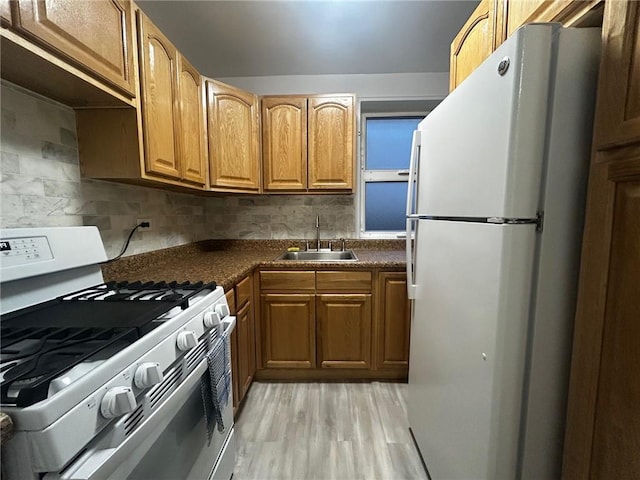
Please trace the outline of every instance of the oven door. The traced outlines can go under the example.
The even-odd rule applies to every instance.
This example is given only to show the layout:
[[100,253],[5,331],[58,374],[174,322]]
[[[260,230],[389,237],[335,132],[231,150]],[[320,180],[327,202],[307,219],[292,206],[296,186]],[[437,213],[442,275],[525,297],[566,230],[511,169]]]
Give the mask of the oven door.
[[45,479],[77,480],[120,479],[144,480],[153,479],[215,479],[229,479],[235,466],[236,448],[233,427],[232,393],[230,392],[227,404],[222,411],[224,430],[220,433],[216,427],[212,440],[208,442],[200,380],[208,368],[207,361],[204,357],[171,395],[142,423],[115,448],[90,447],[59,474],[46,474]]

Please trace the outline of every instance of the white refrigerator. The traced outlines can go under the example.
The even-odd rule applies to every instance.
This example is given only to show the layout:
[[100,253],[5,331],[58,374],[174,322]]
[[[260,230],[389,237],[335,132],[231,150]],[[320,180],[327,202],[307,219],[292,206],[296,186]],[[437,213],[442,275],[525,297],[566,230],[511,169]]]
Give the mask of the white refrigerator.
[[407,419],[431,480],[559,479],[560,475],[566,401],[585,196],[600,45],[600,29],[565,29],[556,24],[533,24],[520,28],[422,121],[414,135],[407,205],[407,266],[409,298],[413,299]]

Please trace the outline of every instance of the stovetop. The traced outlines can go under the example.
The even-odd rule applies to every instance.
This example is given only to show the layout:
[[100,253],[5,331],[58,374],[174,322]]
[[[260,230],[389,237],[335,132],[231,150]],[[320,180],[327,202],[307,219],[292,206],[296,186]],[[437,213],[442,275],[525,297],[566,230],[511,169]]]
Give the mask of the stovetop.
[[165,282],[108,282],[10,313],[2,315],[0,325],[0,399],[3,405],[27,406],[38,402],[65,387],[64,382],[69,376],[60,377],[72,369],[76,375],[82,375],[119,351],[129,346],[164,323],[176,312],[187,309],[191,300],[215,290],[217,284]]

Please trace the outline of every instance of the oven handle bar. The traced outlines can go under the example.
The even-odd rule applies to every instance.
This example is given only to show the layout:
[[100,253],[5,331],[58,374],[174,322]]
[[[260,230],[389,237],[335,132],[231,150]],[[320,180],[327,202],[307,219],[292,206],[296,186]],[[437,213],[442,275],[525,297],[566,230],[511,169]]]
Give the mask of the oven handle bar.
[[[117,447],[105,449],[90,450],[84,454],[69,468],[61,474],[46,474],[43,480],[96,480],[107,479],[119,467],[130,458],[131,453],[144,442],[152,445],[162,433],[173,418],[173,414],[183,405],[193,388],[199,384],[201,377],[208,368],[207,361],[205,357],[198,365],[171,395],[163,403],[161,407],[151,414],[148,418],[136,431]],[[225,334],[230,335],[236,323],[235,317],[227,317],[223,323],[225,327]]]

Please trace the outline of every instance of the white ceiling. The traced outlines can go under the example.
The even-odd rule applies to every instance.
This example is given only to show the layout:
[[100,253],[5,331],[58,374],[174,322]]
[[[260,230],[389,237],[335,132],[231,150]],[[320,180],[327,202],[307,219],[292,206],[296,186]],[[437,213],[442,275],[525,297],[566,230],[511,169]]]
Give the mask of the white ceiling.
[[449,71],[449,53],[451,41],[478,4],[477,0],[458,1],[408,0],[328,0],[190,1],[138,0],[138,5],[202,74],[212,77],[232,77],[247,76],[445,72]]

